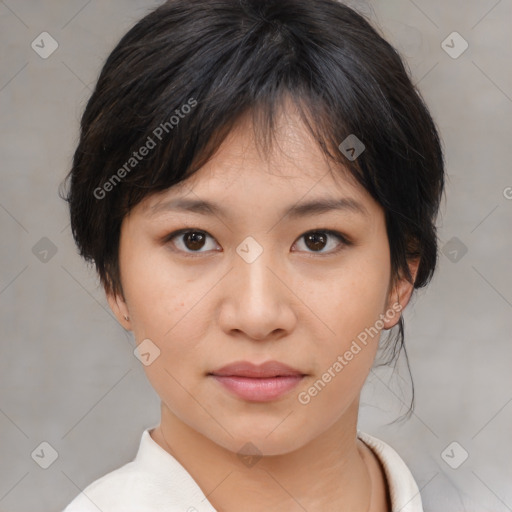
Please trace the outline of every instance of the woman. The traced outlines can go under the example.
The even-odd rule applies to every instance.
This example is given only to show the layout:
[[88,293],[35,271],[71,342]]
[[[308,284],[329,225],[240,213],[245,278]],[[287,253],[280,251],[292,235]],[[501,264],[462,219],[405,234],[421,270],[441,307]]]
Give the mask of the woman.
[[362,16],[336,0],[170,0],[141,20],[124,36],[107,59],[81,121],[81,135],[70,173],[69,201],[73,234],[83,258],[94,262],[111,307],[122,326],[133,333],[147,377],[161,399],[161,422],[143,432],[136,459],[92,483],[69,504],[65,512],[100,511],[307,511],[416,512],[423,510],[418,487],[405,463],[389,445],[357,429],[359,395],[375,358],[383,330],[398,334],[384,339],[396,354],[403,345],[403,312],[414,290],[428,284],[437,263],[436,217],[444,185],[444,160],[437,128],[397,53]]

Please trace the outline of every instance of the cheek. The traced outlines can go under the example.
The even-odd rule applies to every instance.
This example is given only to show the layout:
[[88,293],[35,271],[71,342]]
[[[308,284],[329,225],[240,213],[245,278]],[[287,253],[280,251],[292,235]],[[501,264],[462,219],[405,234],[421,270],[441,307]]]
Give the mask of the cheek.
[[152,335],[160,338],[172,327],[172,323],[184,307],[186,300],[186,292],[190,281],[179,272],[173,272],[168,260],[165,256],[165,251],[155,249],[150,246],[142,244],[139,245],[127,242],[120,262],[123,287],[133,322],[132,326],[137,342],[141,336],[148,337]]
[[329,328],[321,327],[322,335],[316,337],[310,346],[305,347],[315,362],[313,374],[297,392],[296,400],[297,419],[300,423],[299,427],[315,436],[339,420],[350,408],[355,407],[363,385],[372,367],[378,347],[381,325],[377,323],[385,305],[389,276],[386,265],[381,265],[382,261],[377,261],[373,258],[359,258],[357,262],[346,266],[343,273],[338,271],[325,280],[324,293],[313,295],[319,316]]
[[318,288],[310,294],[312,303],[316,303],[321,317],[329,327],[334,341],[333,346],[340,349],[366,328],[373,326],[383,312],[386,305],[390,274],[389,261],[385,249],[381,251],[376,250],[355,254],[346,260],[344,265],[328,274],[323,282],[322,291]]
[[302,403],[309,400],[316,403],[315,407],[324,408],[330,403],[336,403],[338,407],[332,408],[332,414],[337,414],[357,396],[373,364],[383,324],[381,318],[385,308],[390,275],[389,270],[389,261],[385,251],[370,251],[366,254],[360,254],[347,263],[343,268],[335,270],[323,280],[324,287],[311,288],[309,299],[316,309],[326,328],[322,329],[323,335],[317,337],[313,348],[316,361],[315,372],[316,386],[303,388],[307,395]]
[[205,280],[197,277],[197,272],[185,273],[177,267],[170,264],[170,260],[162,250],[147,250],[132,247],[121,267],[124,290],[131,316],[133,333],[137,344],[149,339],[161,351],[154,363],[145,367],[146,373],[154,385],[158,387],[157,381],[165,381],[168,388],[171,375],[180,381],[188,380],[193,372],[202,373],[202,368],[197,356],[199,349],[204,354],[206,348],[200,343],[207,335],[208,321],[199,321],[198,317],[205,319],[203,297],[208,286]]

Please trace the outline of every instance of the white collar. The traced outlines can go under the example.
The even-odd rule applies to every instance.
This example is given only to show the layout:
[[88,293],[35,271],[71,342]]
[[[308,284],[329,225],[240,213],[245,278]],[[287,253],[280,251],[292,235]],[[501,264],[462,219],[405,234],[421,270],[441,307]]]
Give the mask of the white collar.
[[418,487],[408,467],[395,450],[390,446],[384,442],[368,434],[358,430],[357,437],[367,445],[374,453],[380,461],[384,469],[389,489],[391,504],[393,512],[423,512],[421,497]]
[[[159,497],[164,503],[167,496],[174,509],[178,510],[198,512],[218,512],[208,500],[196,482],[184,467],[168,452],[152,439],[149,432],[156,427],[150,427],[143,432],[137,454],[134,460],[140,470],[146,470],[154,476],[154,485],[159,491]],[[394,449],[382,441],[370,435],[358,430],[357,435],[375,454],[382,464],[387,478],[393,512],[423,512],[420,493],[416,483],[410,471],[404,462]]]

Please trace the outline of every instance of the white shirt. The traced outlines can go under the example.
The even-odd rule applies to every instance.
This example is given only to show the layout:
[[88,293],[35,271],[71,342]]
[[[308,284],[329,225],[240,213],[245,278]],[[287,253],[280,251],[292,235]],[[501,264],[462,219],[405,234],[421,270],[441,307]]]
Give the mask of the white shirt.
[[[143,432],[136,457],[130,462],[96,480],[88,486],[65,508],[64,512],[215,512],[216,510],[206,498],[203,492],[189,473],[175,458],[152,439],[149,432],[153,427]],[[386,443],[359,430],[357,435],[375,454],[383,465],[388,482],[393,512],[423,512],[420,494],[416,483],[409,469],[397,453]]]

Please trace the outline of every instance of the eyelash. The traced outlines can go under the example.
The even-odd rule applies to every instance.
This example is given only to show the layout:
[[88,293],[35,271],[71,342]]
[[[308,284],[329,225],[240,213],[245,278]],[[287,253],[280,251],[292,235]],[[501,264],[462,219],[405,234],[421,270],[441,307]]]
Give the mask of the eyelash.
[[[351,241],[344,235],[338,231],[326,229],[313,229],[315,230],[310,230],[302,234],[297,240],[301,240],[306,236],[312,234],[324,234],[336,237],[340,241],[340,245],[335,249],[325,253],[317,251],[307,251],[305,252],[313,256],[319,255],[326,256],[336,254],[344,248],[344,247],[353,245]],[[173,239],[186,234],[193,233],[198,233],[206,235],[214,240],[214,238],[208,233],[206,231],[194,228],[187,228],[175,231],[164,237],[163,242],[166,244],[171,243]],[[193,251],[189,252],[178,249],[172,249],[173,251],[182,253],[186,255],[186,257],[197,257],[209,251]]]

